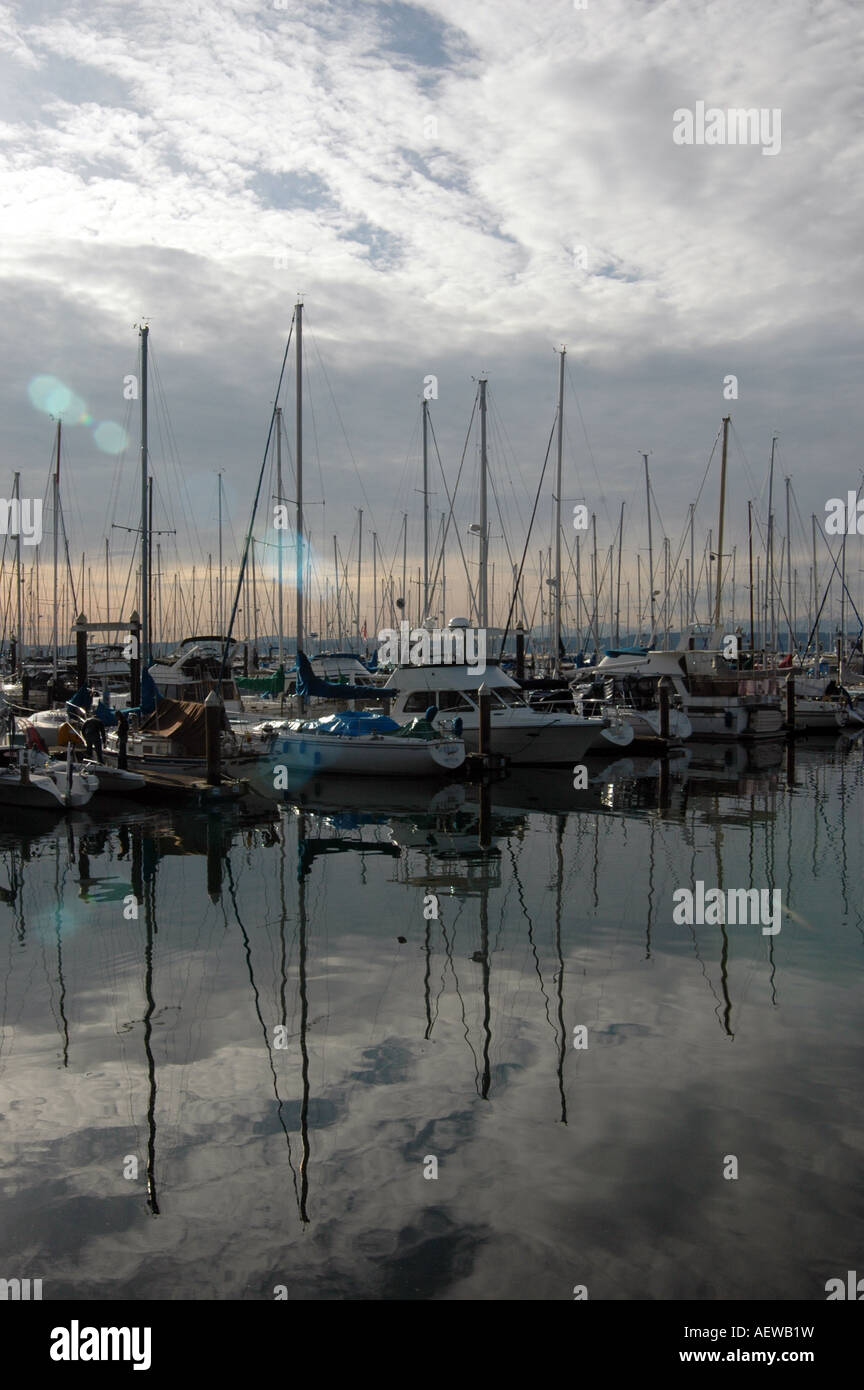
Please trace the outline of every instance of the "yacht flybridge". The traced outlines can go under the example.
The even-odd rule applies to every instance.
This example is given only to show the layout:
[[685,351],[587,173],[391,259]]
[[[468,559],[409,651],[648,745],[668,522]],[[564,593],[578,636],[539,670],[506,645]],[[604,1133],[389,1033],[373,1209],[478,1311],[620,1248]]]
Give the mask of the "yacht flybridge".
[[696,650],[691,644],[695,639],[692,631],[684,633],[676,650],[609,651],[595,667],[585,669],[571,686],[577,708],[594,695],[595,688],[608,680],[638,689],[642,685],[656,689],[658,680],[665,677],[671,686],[675,703],[691,725],[694,736],[721,740],[775,738],[780,735],[783,725],[780,685],[784,673],[773,671],[737,670],[734,662],[724,660],[721,649],[722,637],[718,634],[711,644],[715,649]]
[[633,741],[633,729],[615,717],[586,718],[572,714],[536,710],[527,704],[517,683],[494,663],[490,663],[484,668],[463,664],[400,666],[390,677],[381,693],[391,697],[390,717],[400,724],[409,723],[433,704],[438,708],[436,727],[457,731],[456,720],[461,722],[461,734],[469,751],[478,750],[480,717],[479,690],[484,684],[491,696],[490,741],[492,751],[508,758],[513,765],[573,765],[590,752],[610,745],[625,746]]

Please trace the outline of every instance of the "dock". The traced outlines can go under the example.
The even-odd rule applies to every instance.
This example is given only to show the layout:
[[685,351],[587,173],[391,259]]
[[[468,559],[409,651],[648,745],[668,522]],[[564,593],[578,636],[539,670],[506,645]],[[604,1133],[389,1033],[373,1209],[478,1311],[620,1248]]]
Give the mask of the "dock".
[[138,769],[146,779],[146,786],[140,794],[140,800],[182,800],[206,807],[213,807],[237,801],[249,792],[248,780],[223,778],[218,784],[209,784],[206,779],[191,773],[161,771],[148,769]]

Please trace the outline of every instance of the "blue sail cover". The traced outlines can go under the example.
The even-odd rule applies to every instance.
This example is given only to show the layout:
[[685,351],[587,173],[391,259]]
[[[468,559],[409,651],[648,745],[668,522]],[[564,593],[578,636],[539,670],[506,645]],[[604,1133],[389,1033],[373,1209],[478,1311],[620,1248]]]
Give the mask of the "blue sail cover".
[[338,684],[325,681],[316,676],[307,657],[301,650],[297,652],[297,693],[303,697],[335,699],[340,700],[367,698],[376,693],[368,687]]
[[372,711],[345,711],[340,713],[331,715],[317,721],[315,726],[323,732],[351,737],[366,736],[376,733],[392,733],[399,730],[400,726],[386,715]]
[[91,692],[87,686],[82,686],[70,700],[66,702],[67,711],[72,706],[73,712],[82,711],[89,712],[91,705],[92,697]]

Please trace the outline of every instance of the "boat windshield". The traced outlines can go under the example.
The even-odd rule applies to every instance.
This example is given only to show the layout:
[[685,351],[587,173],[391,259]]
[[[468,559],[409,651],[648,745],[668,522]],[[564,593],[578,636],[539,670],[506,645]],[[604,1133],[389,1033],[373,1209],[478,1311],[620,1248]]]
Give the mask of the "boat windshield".
[[494,688],[491,693],[495,701],[506,707],[522,707],[525,703],[524,699],[520,691],[512,689],[508,687]]
[[452,690],[423,690],[411,692],[407,697],[403,707],[405,713],[424,713],[429,706],[435,704],[440,712],[471,711],[476,708],[463,692]]

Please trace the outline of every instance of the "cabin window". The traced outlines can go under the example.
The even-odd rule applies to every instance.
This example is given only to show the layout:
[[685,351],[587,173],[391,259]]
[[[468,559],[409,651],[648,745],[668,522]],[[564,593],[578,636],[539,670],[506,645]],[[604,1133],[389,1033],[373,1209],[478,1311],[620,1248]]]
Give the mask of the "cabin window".
[[476,708],[463,692],[451,690],[438,692],[436,702],[440,711],[472,711]]
[[423,714],[430,705],[436,705],[439,711],[472,711],[474,707],[464,694],[457,691],[444,691],[423,690],[411,692],[407,697],[404,706],[404,713]]
[[525,703],[520,691],[514,690],[507,687],[492,689],[493,698],[506,707],[522,707]]

